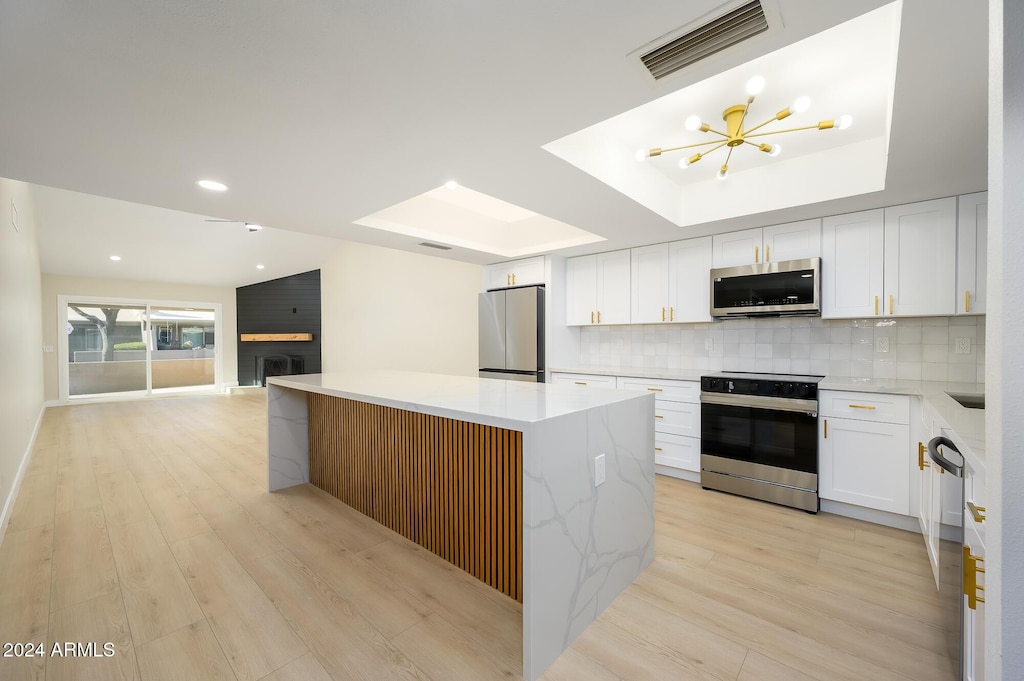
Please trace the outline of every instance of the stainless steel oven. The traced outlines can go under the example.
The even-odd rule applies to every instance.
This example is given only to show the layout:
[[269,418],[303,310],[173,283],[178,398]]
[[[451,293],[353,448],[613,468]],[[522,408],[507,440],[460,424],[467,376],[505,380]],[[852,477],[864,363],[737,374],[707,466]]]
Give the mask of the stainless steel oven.
[[818,511],[818,415],[817,384],[823,377],[743,373],[724,373],[701,377],[701,487],[733,493],[814,512]]

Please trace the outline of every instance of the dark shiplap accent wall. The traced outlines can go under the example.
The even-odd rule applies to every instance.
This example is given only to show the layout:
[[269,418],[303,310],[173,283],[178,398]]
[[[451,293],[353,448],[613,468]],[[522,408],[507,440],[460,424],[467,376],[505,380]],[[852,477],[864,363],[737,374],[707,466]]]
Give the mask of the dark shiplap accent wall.
[[[308,272],[243,287],[236,288],[237,323],[238,369],[239,386],[255,385],[255,356],[260,355],[280,354],[303,358],[305,373],[321,373],[321,303],[320,270]],[[294,333],[309,332],[313,334],[313,341],[291,342],[239,342],[242,333]]]

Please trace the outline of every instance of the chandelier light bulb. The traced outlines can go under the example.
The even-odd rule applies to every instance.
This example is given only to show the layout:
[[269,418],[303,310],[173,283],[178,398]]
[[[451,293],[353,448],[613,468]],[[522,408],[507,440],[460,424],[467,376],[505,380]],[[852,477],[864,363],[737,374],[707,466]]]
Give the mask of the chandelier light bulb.
[[717,174],[717,179],[721,180],[725,180],[728,176],[728,167],[723,165],[720,169]]
[[852,116],[848,114],[843,114],[839,119],[836,127],[841,130],[849,128],[852,124],[853,120]]
[[684,157],[679,160],[678,164],[681,169],[687,169],[691,164],[690,157]]
[[746,85],[746,91],[748,95],[753,96],[759,95],[763,90],[765,86],[765,80],[761,75],[756,75],[749,79]]
[[648,157],[648,153],[647,149],[641,148],[636,151],[635,155],[635,159],[639,162],[645,161]]
[[689,131],[694,131],[701,127],[702,122],[699,116],[695,115],[691,115],[686,119],[685,124],[685,128]]
[[790,108],[793,113],[802,113],[808,110],[810,106],[810,99],[806,96],[801,96],[795,100]]
[[771,150],[768,154],[771,157],[775,157],[780,154],[782,149],[781,145],[777,144],[773,144]]

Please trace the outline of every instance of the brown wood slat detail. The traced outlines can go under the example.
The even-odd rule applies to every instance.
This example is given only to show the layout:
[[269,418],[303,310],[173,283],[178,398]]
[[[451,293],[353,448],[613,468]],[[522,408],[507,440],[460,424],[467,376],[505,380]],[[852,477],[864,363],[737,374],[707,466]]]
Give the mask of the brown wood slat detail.
[[313,333],[272,333],[268,334],[250,333],[244,333],[239,335],[241,342],[288,341],[313,341]]
[[522,432],[434,416],[335,397],[308,393],[310,482],[357,510],[448,561],[515,600],[522,602]]

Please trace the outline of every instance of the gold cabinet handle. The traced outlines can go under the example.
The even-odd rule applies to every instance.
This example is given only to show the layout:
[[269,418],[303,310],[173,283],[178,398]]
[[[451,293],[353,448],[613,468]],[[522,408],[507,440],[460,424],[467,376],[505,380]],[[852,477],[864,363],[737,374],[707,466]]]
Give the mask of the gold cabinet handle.
[[874,314],[877,316],[879,313],[879,297],[875,295],[874,300]]
[[657,392],[661,392],[663,391],[661,388],[649,387],[646,389],[649,391]]
[[591,311],[591,323],[592,325],[595,321],[595,315],[594,311]]
[[507,285],[511,285],[511,275],[507,273],[506,280]]
[[587,384],[586,382],[580,381],[574,381],[575,385],[579,385],[586,386]]
[[894,296],[891,294],[889,297],[889,313],[890,315],[894,314]]
[[516,284],[515,277],[516,279],[514,272],[511,276],[512,281],[512,285],[514,285]]
[[876,406],[867,405],[849,404],[848,407],[854,409],[876,410]]
[[983,514],[988,510],[984,507],[976,506],[972,501],[967,501],[966,506],[972,517],[975,522],[980,523],[984,522],[986,516]]
[[657,445],[654,449],[659,452],[662,451],[663,451],[661,447],[657,447]]
[[827,439],[828,435],[827,419],[823,419],[824,425],[824,439]]
[[665,307],[661,307],[661,321],[666,321],[666,311]]
[[765,245],[765,263],[770,262],[770,245]]
[[671,307],[669,308],[670,312],[670,316],[669,321],[674,321],[674,307]]
[[985,603],[985,598],[978,596],[978,591],[985,591],[984,586],[977,584],[977,577],[978,573],[985,573],[985,569],[978,566],[978,563],[984,563],[984,558],[980,556],[976,556],[972,554],[969,546],[963,546],[963,561],[962,565],[963,575],[963,592],[967,599],[969,608],[975,611],[977,602]]
[[965,290],[965,312],[969,313],[970,311],[970,293],[968,289],[966,292]]
[[599,311],[597,311],[597,323],[600,324],[601,322],[601,312]]
[[925,446],[923,442],[918,442],[918,463],[919,469],[923,471],[925,468],[930,467],[930,463],[924,460],[924,456],[925,450]]
[[665,417],[662,415],[655,415],[655,419],[662,419]]
[[760,262],[759,257],[759,247],[755,245],[755,263],[759,263]]

